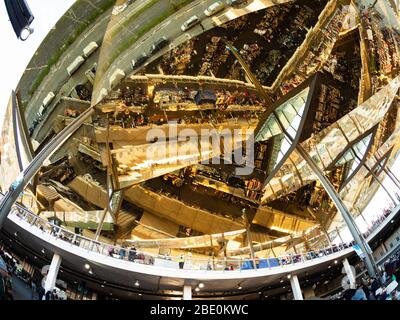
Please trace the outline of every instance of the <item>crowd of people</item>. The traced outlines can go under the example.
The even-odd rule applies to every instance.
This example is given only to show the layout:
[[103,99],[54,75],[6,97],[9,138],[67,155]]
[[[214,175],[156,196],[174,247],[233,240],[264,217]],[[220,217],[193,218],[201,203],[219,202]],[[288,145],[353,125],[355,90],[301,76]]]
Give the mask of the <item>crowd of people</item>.
[[212,89],[204,90],[190,89],[186,87],[183,88],[155,90],[154,97],[154,103],[162,109],[169,106],[176,106],[178,111],[180,106],[186,104],[202,106],[206,105],[210,107],[210,109],[217,109],[215,110],[225,109],[232,105],[239,106],[259,106],[263,103],[255,92],[250,92],[246,90],[232,90],[220,89],[210,90]]
[[235,90],[237,91],[220,90],[216,90],[215,95],[216,93],[216,100],[215,102],[217,109],[225,109],[231,105],[250,106],[258,106],[262,104],[261,100],[255,93],[251,93],[247,91],[241,91]]
[[377,215],[372,221],[369,226],[368,230],[362,234],[365,236],[363,237],[368,237],[372,232],[378,228],[387,217],[392,213],[392,209],[388,208],[385,208],[380,215]]
[[[145,126],[152,124],[151,120],[149,118],[146,114],[133,111],[126,109],[126,110],[121,112],[119,111],[114,112],[114,116],[113,117],[109,117],[108,123],[111,125],[117,125],[122,127],[123,128],[133,128]],[[160,124],[160,120],[153,122],[153,124]]]
[[194,48],[194,45],[197,39],[198,38],[193,38],[181,45],[176,47],[172,50],[170,50],[167,54],[162,57],[162,60],[160,65],[163,72],[167,74],[172,74],[177,75],[188,74],[189,70],[186,68],[191,68],[190,63],[193,58],[198,54]]
[[397,52],[397,46],[400,45],[400,34],[389,26],[384,26],[382,23],[382,17],[378,11],[373,9],[364,8],[361,19],[363,30],[366,30],[364,35],[363,35],[369,60],[369,68],[372,74],[372,83],[374,91],[378,90],[383,84],[379,76],[382,74],[390,74],[395,69],[400,67],[400,58]]
[[0,300],[14,300],[13,291],[12,276],[16,269],[15,263],[10,255],[6,255],[4,251],[0,248]]
[[[67,298],[55,289],[51,291],[46,291],[44,288],[45,284],[44,282],[44,277],[41,282],[36,278],[32,275],[26,271],[24,269],[20,261],[12,255],[4,250],[0,248],[0,258],[6,263],[8,271],[8,275],[4,281],[6,285],[4,294],[0,289],[0,300],[14,300],[13,283],[13,276],[19,279],[25,283],[26,287],[30,290],[31,294],[30,299],[35,300],[64,300]],[[0,277],[0,281],[3,280],[1,276]]]
[[348,289],[339,294],[338,298],[344,300],[400,300],[400,287],[397,285],[400,280],[400,253],[398,252],[392,256],[384,263],[380,279],[376,278],[366,277],[357,279],[355,288]]
[[[314,13],[310,8],[301,6],[297,5],[288,5],[281,8],[274,8],[267,11],[260,26],[258,26],[254,32],[260,34],[266,41],[267,56],[254,66],[254,71],[257,77],[265,84],[270,85],[276,77],[278,73],[305,39],[307,31],[305,27],[308,25]],[[286,23],[289,19],[291,23]],[[259,60],[255,60],[257,63]]]
[[139,86],[126,86],[121,89],[121,93],[123,101],[126,106],[146,107],[148,105],[149,101],[149,96],[147,91],[146,88]]
[[299,64],[294,73],[293,73],[284,81],[282,83],[280,87],[282,96],[284,95],[305,81],[308,75],[312,73],[313,70],[316,70],[324,65],[325,61],[328,60],[331,50],[338,37],[343,25],[343,22],[346,12],[341,10],[337,10],[332,17],[328,25],[324,26],[320,31],[321,33],[318,39],[318,45],[312,46],[311,47],[304,59],[300,60]]

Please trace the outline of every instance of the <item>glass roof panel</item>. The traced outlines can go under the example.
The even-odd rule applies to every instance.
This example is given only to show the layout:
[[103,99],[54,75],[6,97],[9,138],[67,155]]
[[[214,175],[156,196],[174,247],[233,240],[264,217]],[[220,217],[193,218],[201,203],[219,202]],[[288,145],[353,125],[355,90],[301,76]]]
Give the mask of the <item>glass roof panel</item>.
[[[294,137],[301,122],[301,117],[303,116],[305,109],[305,105],[310,89],[311,88],[307,87],[297,95],[286,101],[275,110],[284,127],[289,130],[290,126],[294,127],[290,132]],[[277,135],[282,133],[277,122],[277,120],[274,115],[271,115],[264,124],[261,129],[257,135],[256,141],[265,141],[271,138],[272,136]]]
[[274,168],[277,166],[287,153],[291,146],[291,144],[289,140],[285,137],[282,142],[280,150]]
[[[358,158],[363,159],[367,150],[369,145],[372,138],[372,133],[370,133],[370,134],[351,147],[341,158],[337,161],[336,166],[342,165],[347,162],[355,160],[354,161],[358,164],[354,167],[354,171],[353,169],[354,163],[352,167],[353,173],[357,166],[358,166],[359,162]],[[352,171],[351,173],[348,175],[351,175]]]

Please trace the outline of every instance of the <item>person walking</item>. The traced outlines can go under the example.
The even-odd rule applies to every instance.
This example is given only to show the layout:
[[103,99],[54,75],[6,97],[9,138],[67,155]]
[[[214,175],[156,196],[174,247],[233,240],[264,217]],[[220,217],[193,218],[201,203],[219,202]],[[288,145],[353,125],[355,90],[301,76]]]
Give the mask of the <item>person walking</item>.
[[124,260],[125,256],[126,253],[124,248],[122,246],[119,252],[119,256],[121,260]]
[[181,269],[185,268],[184,267],[185,260],[183,255],[180,255],[179,260],[178,258],[179,268]]
[[135,246],[133,246],[130,250],[128,256],[128,260],[134,262],[135,258],[136,260],[137,252]]
[[34,300],[35,298],[37,287],[34,281],[32,279],[31,284],[31,299]]
[[362,287],[362,284],[358,284],[357,287],[357,289],[354,295],[351,299],[352,300],[367,300],[367,298]]
[[41,285],[38,289],[38,292],[39,300],[43,300],[43,298],[45,294],[45,290]]

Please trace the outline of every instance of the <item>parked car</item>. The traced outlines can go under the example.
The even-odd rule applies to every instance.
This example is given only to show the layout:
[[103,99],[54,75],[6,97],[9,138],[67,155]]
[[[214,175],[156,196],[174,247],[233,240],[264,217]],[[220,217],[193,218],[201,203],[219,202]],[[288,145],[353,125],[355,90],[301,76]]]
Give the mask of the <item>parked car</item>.
[[98,45],[96,42],[90,42],[83,50],[83,56],[86,58],[88,58],[93,52],[97,50],[99,46]]
[[72,76],[73,73],[83,64],[85,60],[82,56],[79,56],[67,67],[67,71],[68,75]]
[[239,7],[249,3],[251,1],[247,0],[227,0],[227,4],[233,7]]
[[155,42],[152,46],[151,51],[150,49],[150,54],[154,54],[159,51],[169,43],[169,40],[164,36]]
[[[53,100],[55,98],[55,94],[53,92],[49,92],[48,94],[43,101],[42,106],[45,110]],[[43,112],[40,113],[43,114]]]
[[207,16],[211,16],[223,10],[225,7],[224,3],[221,1],[217,1],[209,6],[204,12],[205,15]]
[[148,56],[144,53],[142,54],[135,59],[132,60],[132,65],[133,69],[137,68],[142,65],[148,60]]
[[195,15],[194,15],[182,24],[181,29],[184,32],[191,28],[200,22],[200,19]]

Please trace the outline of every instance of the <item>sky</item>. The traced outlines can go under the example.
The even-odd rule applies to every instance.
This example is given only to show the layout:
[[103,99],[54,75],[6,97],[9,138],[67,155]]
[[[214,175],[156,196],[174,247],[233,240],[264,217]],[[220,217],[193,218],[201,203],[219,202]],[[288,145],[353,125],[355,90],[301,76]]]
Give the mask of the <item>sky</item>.
[[34,33],[24,42],[18,39],[15,34],[10,21],[9,20],[4,1],[0,1],[0,42],[2,46],[0,53],[0,124],[4,116],[5,109],[9,99],[12,90],[15,89],[25,69],[34,53],[48,33],[59,19],[76,0],[26,0],[35,18],[31,26],[34,28]]

